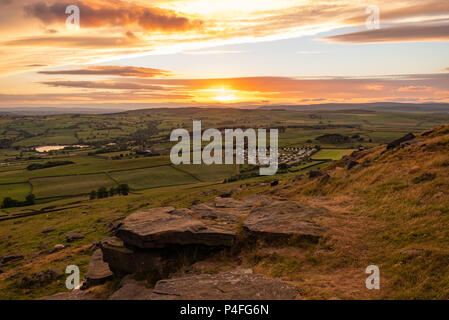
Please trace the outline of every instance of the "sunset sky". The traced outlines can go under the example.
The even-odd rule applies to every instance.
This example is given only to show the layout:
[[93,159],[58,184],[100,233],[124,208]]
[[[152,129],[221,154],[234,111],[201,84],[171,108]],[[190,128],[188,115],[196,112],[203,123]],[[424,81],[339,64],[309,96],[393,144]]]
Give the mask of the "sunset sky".
[[[97,105],[105,103],[148,104],[156,106],[199,106],[203,105],[234,106],[280,104],[309,104],[335,102],[349,103],[386,101],[403,102],[449,102],[449,0],[443,0],[241,0],[62,0],[0,0],[0,106],[7,107],[38,105]],[[380,28],[372,30],[366,28],[366,7],[376,5],[380,10]],[[67,28],[65,10],[71,4],[80,8],[80,29]]]

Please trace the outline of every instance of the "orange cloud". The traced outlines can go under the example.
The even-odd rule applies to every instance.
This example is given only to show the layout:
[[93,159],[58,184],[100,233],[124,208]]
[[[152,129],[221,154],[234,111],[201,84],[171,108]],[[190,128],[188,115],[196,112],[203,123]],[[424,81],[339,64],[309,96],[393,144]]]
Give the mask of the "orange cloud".
[[128,77],[141,77],[143,78],[161,76],[167,76],[171,72],[163,70],[151,68],[138,67],[126,66],[125,67],[119,66],[92,66],[82,69],[67,70],[49,71],[40,71],[39,73],[43,74],[54,75],[106,75]]
[[[192,20],[186,17],[181,16],[177,13],[171,10],[157,8],[153,8],[118,0],[97,1],[83,0],[75,4],[80,8],[81,16],[81,27],[86,28],[111,27],[122,27],[136,25],[140,26],[144,31],[167,31],[169,32],[195,29],[201,26],[201,21],[197,20]],[[50,4],[43,1],[25,7],[24,10],[27,15],[38,19],[46,24],[65,24],[67,16],[65,14],[66,7],[74,3],[71,2],[57,2]]]

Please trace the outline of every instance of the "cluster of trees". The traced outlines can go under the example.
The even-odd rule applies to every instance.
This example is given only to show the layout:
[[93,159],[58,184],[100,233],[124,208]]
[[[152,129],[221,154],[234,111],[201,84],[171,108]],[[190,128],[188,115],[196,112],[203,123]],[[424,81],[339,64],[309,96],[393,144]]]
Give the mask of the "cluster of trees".
[[21,201],[13,199],[9,197],[4,198],[3,201],[2,206],[0,207],[4,208],[19,207],[31,205],[35,204],[35,196],[34,194],[30,194],[26,197],[25,201]]
[[125,196],[129,194],[130,189],[128,185],[129,184],[121,184],[116,188],[112,187],[108,190],[106,187],[102,187],[97,190],[92,190],[90,194],[90,199],[92,200],[97,198],[100,199],[110,197],[117,195],[123,195]]
[[34,163],[27,166],[27,170],[35,170],[53,167],[58,166],[66,165],[75,163],[72,161],[49,161],[45,163]]

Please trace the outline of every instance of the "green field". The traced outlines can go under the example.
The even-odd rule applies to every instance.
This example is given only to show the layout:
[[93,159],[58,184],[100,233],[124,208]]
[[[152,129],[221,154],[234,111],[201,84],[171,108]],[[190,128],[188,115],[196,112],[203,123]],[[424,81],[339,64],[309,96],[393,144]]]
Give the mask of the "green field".
[[[18,167],[23,169],[7,171],[0,171],[0,183],[25,182],[29,179],[41,177],[59,176],[79,174],[85,174],[105,172],[118,171],[130,169],[143,168],[168,164],[170,160],[168,156],[161,156],[132,159],[112,160],[91,156],[83,156],[79,157],[61,157],[57,160],[68,160],[74,162],[73,164],[31,171],[24,169],[25,165]],[[28,163],[39,163],[46,162],[43,160],[41,161],[34,161]]]
[[323,159],[338,160],[342,158],[343,156],[351,154],[351,153],[356,150],[352,149],[322,149],[315,154],[311,156],[313,157],[311,158],[319,160]]
[[64,145],[75,144],[79,141],[73,136],[58,135],[56,136],[38,136],[27,139],[22,140],[19,142],[15,143],[15,146],[21,146],[26,147],[30,146],[49,145]]
[[188,184],[198,182],[194,177],[170,166],[161,166],[159,167],[149,168],[114,172],[110,173],[112,178],[121,184],[128,184],[132,190],[138,190],[166,186]]
[[236,172],[236,165],[226,165],[224,164],[220,165],[216,164],[208,165],[185,165],[183,164],[176,167],[181,170],[187,172],[196,177],[200,180],[206,182],[219,181],[232,175]]
[[55,177],[41,178],[32,179],[31,181],[33,188],[33,192],[37,198],[45,198],[86,194],[101,187],[109,187],[116,186],[116,183],[106,174],[91,174],[87,175],[79,175]]
[[29,183],[20,183],[18,184],[14,184],[0,185],[0,202],[1,200],[2,202],[3,198],[9,197],[13,199],[23,201],[27,195],[31,193],[31,187]]

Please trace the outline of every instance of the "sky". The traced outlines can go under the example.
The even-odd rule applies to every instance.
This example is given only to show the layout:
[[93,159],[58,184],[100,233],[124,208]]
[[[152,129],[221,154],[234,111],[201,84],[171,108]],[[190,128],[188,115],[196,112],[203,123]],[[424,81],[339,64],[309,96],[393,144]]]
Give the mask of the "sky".
[[[428,102],[449,102],[449,0],[211,0],[62,0],[0,0],[0,107],[10,107],[63,105],[68,106],[114,104],[145,104],[157,106],[216,106],[231,107],[290,104],[393,102],[421,103]],[[65,12],[70,5],[79,8],[79,27],[72,11]]]

